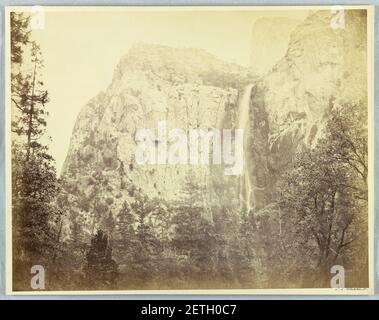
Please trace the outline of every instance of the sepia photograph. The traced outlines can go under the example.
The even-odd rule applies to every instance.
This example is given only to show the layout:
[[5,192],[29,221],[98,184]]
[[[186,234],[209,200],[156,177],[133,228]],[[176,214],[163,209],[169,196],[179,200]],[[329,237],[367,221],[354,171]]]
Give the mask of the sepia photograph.
[[373,294],[373,173],[374,121],[373,6],[161,7],[85,7],[22,6],[5,8],[6,100],[7,258],[7,294],[199,293],[204,294]]

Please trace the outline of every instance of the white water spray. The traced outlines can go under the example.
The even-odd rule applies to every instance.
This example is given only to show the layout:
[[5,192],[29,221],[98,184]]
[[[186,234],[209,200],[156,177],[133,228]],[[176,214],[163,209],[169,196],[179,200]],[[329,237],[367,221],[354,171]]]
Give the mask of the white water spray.
[[240,196],[248,212],[252,209],[252,186],[250,178],[249,168],[247,160],[248,156],[247,147],[248,137],[250,133],[250,121],[249,117],[250,103],[251,91],[254,86],[253,84],[248,84],[244,89],[242,94],[239,99],[238,104],[238,112],[237,129],[243,129],[244,135],[243,150],[244,148],[243,171],[240,183],[241,185]]

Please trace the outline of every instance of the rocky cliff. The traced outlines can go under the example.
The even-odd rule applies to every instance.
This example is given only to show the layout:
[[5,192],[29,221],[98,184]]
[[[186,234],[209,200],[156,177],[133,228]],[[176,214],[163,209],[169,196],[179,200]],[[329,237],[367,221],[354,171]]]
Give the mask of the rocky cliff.
[[[296,152],[305,146],[312,147],[322,133],[324,124],[331,108],[346,101],[366,101],[366,22],[365,11],[345,11],[345,29],[332,29],[331,24],[333,13],[325,10],[313,13],[292,31],[287,51],[270,72],[258,80],[248,69],[224,62],[202,50],[194,49],[177,49],[161,46],[142,44],[135,45],[121,60],[116,68],[112,82],[105,92],[99,94],[82,109],[76,123],[72,136],[70,148],[63,169],[68,203],[74,208],[72,220],[82,225],[88,235],[102,223],[108,212],[116,214],[125,200],[132,201],[135,191],[141,191],[152,198],[157,197],[166,201],[175,201],[181,194],[189,175],[203,192],[203,203],[211,212],[213,205],[221,206],[236,200],[243,202],[248,209],[258,212],[271,203],[275,194],[275,184],[279,177],[290,164]],[[206,167],[195,169],[189,165],[155,165],[137,166],[134,159],[136,145],[135,134],[138,128],[150,128],[156,131],[157,123],[164,119],[170,128],[201,128],[242,127],[245,131],[244,153],[245,159],[243,176],[226,178]]]
[[292,32],[286,54],[251,90],[248,127],[249,134],[245,154],[248,159],[246,169],[249,181],[252,202],[255,210],[259,210],[272,202],[275,192],[275,183],[280,175],[287,168],[298,150],[305,146],[312,147],[323,132],[324,125],[331,109],[346,102],[353,104],[359,101],[366,105],[367,99],[366,15],[366,11],[354,10],[345,11],[345,26],[341,29],[332,28],[331,22],[335,13],[327,10],[313,13]]
[[270,71],[273,66],[284,56],[287,50],[291,34],[294,30],[302,21],[297,19],[293,19],[282,17],[274,17],[272,18],[261,18],[254,22],[251,33],[251,49],[250,64],[254,71],[259,75],[263,75]]
[[[237,101],[240,88],[256,79],[250,71],[237,65],[226,63],[202,50],[192,49],[176,49],[159,45],[137,44],[122,58],[116,68],[112,82],[105,92],[100,93],[82,109],[76,121],[62,175],[65,180],[68,201],[75,210],[72,219],[82,225],[87,234],[92,233],[110,211],[116,216],[124,201],[133,201],[134,193],[141,191],[151,198],[157,198],[167,201],[173,201],[179,198],[188,176],[194,179],[199,187],[210,192],[203,192],[203,203],[206,207],[210,200],[211,173],[210,166],[174,165],[151,164],[145,165],[136,165],[135,156],[137,144],[135,138],[137,129],[150,129],[156,133],[158,121],[166,121],[167,129],[180,128],[186,131],[192,128],[221,128],[227,122],[230,128],[235,118]],[[99,208],[98,217],[94,217],[93,211]]]

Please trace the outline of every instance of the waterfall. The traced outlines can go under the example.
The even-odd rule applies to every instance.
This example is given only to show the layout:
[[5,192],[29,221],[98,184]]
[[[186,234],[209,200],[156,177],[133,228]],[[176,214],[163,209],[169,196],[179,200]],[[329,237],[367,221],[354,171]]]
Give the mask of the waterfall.
[[250,103],[251,91],[254,86],[253,84],[249,84],[244,88],[243,92],[238,101],[238,105],[237,126],[235,126],[239,129],[243,129],[244,136],[243,151],[244,149],[243,168],[243,172],[240,178],[240,198],[242,202],[242,208],[246,208],[248,212],[252,209],[252,195],[253,189],[251,181],[251,175],[249,171],[248,154],[247,155],[249,137],[250,131],[250,121],[249,117]]

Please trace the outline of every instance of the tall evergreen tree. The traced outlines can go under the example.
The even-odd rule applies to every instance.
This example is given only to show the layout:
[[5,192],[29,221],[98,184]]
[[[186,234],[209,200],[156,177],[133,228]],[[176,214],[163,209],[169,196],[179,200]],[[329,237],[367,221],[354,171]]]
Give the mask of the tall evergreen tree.
[[85,267],[85,271],[87,283],[87,285],[91,286],[109,288],[114,288],[116,279],[118,274],[118,267],[117,263],[113,260],[112,255],[112,249],[109,244],[107,235],[101,230],[98,230],[97,232],[91,240],[91,244],[88,252],[86,256],[87,260],[87,263]]
[[175,215],[172,222],[175,227],[175,231],[173,236],[172,243],[175,251],[186,259],[181,271],[185,281],[195,281],[201,285],[205,285],[214,279],[215,275],[218,252],[219,239],[215,231],[213,223],[204,217],[206,214],[203,205],[203,195],[201,190],[192,177],[188,177],[186,185],[183,194],[183,199],[178,202],[175,207]]
[[117,216],[115,226],[115,234],[114,238],[115,248],[115,254],[120,265],[120,267],[122,266],[124,272],[128,274],[134,273],[134,265],[135,257],[137,253],[138,249],[135,229],[136,218],[132,211],[131,207],[128,202],[125,201],[122,206],[122,207]]
[[30,273],[30,267],[34,264],[41,264],[45,265],[53,262],[57,245],[57,235],[61,232],[56,226],[62,211],[56,210],[55,199],[59,186],[56,176],[55,165],[46,145],[41,142],[45,132],[47,111],[45,105],[48,101],[48,95],[41,80],[41,71],[43,66],[40,48],[31,38],[29,26],[29,18],[23,14],[11,13],[11,86],[12,120],[11,129],[13,133],[12,140],[12,199],[14,266],[15,281],[21,280],[26,273]]

